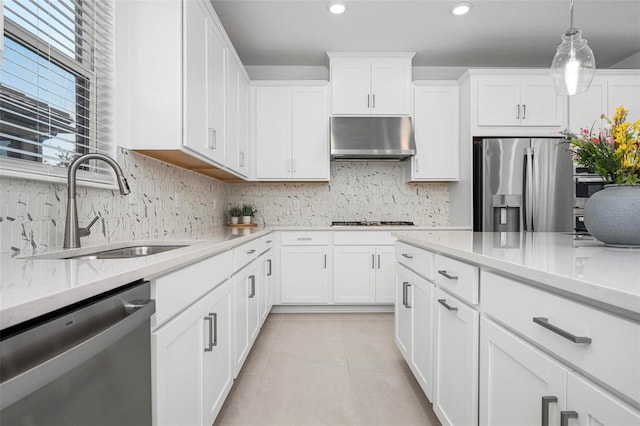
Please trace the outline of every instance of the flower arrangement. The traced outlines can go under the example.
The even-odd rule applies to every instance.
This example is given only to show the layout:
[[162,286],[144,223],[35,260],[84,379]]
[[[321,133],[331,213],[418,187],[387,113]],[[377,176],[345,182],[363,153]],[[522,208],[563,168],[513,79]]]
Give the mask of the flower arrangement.
[[596,132],[592,129],[581,129],[580,135],[570,134],[565,135],[570,145],[570,149],[573,153],[575,162],[592,169],[610,183],[635,185],[640,183],[640,118],[634,123],[626,122],[628,110],[620,105],[616,110],[612,121],[603,114],[601,118],[606,120],[610,127]]

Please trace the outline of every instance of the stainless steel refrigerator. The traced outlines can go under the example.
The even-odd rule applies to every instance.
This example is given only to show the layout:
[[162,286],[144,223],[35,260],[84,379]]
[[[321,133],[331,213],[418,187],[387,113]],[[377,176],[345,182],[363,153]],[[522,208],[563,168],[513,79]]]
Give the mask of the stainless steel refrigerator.
[[512,138],[474,139],[473,153],[474,193],[474,231],[501,232],[533,231],[556,232],[573,232],[573,166],[571,156],[566,144],[562,144],[562,139]]

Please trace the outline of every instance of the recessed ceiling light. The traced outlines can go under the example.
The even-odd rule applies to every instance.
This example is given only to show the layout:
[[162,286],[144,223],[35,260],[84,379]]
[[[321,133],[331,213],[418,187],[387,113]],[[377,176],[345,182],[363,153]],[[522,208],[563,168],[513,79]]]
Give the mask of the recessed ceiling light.
[[330,12],[334,14],[342,14],[346,9],[346,7],[341,3],[334,3],[329,6],[329,8]]
[[454,5],[451,9],[451,13],[455,15],[463,15],[467,13],[471,10],[472,6],[472,4],[468,2],[461,2],[463,3],[458,3]]

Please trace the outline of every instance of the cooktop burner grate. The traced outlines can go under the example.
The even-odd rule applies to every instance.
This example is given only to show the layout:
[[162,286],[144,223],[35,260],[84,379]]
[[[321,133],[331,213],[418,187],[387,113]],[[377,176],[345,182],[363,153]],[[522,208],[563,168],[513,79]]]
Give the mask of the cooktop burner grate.
[[330,224],[333,226],[414,226],[414,223],[409,221],[334,221]]

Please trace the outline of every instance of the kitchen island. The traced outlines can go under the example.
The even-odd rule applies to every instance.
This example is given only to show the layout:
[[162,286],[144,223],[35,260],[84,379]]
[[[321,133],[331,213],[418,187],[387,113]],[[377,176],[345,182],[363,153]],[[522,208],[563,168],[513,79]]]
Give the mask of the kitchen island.
[[607,247],[592,238],[561,233],[486,233],[433,231],[413,233],[393,232],[396,239],[396,344],[428,398],[432,401],[435,413],[443,424],[568,424],[569,419],[577,419],[579,424],[592,418],[601,424],[640,424],[640,250]]

